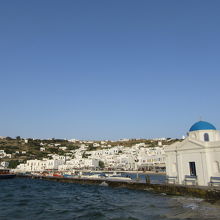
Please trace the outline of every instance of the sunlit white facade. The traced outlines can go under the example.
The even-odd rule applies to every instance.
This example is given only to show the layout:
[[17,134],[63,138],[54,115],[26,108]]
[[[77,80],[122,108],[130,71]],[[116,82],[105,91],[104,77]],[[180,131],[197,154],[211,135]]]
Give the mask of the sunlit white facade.
[[215,179],[217,183],[220,176],[220,131],[216,130],[214,126],[207,122],[200,121],[196,123],[191,127],[187,137],[181,142],[177,142],[165,148],[166,156],[166,170],[169,182],[181,184],[196,184],[203,186],[208,186]]

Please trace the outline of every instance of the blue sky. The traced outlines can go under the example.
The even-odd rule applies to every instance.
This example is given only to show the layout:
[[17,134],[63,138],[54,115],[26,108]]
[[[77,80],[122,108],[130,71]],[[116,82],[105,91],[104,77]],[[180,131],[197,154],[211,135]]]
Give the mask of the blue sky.
[[137,0],[92,0],[64,0],[40,0],[36,1],[24,0],[0,1],[0,77],[1,81],[0,92],[1,103],[0,108],[0,136],[13,136],[48,138],[106,139],[135,138],[180,137],[186,133],[192,124],[202,118],[220,128],[220,119],[219,114],[220,100],[220,1],[188,0],[184,1],[168,0]]

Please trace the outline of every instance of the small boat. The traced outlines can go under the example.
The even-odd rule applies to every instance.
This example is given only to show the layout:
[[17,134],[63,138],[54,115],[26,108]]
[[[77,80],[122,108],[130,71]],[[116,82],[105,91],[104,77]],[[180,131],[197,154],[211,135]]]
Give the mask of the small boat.
[[0,169],[0,179],[5,179],[14,178],[16,175],[12,173],[11,174],[9,169]]
[[126,181],[127,182],[132,181],[132,178],[131,177],[127,175],[128,176],[122,176],[122,175],[115,172],[112,174],[108,174],[106,178],[106,180],[115,181]]
[[86,179],[102,179],[106,177],[99,174],[89,174],[85,175],[87,174],[83,174],[79,176],[81,177],[79,178]]
[[106,180],[113,181],[124,181],[129,182],[133,180],[129,177],[117,176],[110,176],[112,177],[107,177]]
[[108,174],[104,173],[98,174],[90,173],[92,174],[82,174],[82,172],[79,176],[80,178],[85,179],[94,179],[114,181],[123,181],[128,182],[132,181],[132,178],[131,177],[127,175],[128,176],[123,176],[119,173],[114,172],[113,174]]
[[75,175],[67,174],[63,174],[63,177],[66,178],[73,178],[74,176]]
[[63,177],[63,175],[59,173],[53,173],[53,177]]

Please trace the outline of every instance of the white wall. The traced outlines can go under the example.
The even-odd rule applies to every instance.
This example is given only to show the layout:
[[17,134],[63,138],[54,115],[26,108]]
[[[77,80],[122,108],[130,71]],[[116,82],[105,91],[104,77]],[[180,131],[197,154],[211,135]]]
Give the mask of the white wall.
[[[183,142],[175,143],[169,146],[165,149],[166,155],[166,168],[167,176],[172,177],[177,177],[178,183],[184,184],[185,176],[190,175],[190,171],[189,162],[195,162],[198,185],[205,186],[209,185],[210,177],[220,177],[220,150],[219,131],[211,130],[200,130],[198,131],[194,131],[189,133],[189,135]],[[204,133],[208,133],[210,140],[209,142],[204,141]]]

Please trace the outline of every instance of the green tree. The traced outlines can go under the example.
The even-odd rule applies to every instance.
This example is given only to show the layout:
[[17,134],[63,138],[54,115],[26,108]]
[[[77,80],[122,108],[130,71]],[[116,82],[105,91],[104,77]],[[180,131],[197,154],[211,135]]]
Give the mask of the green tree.
[[93,144],[89,144],[89,147],[88,145],[87,151],[92,151],[96,149],[96,148],[93,147]]
[[83,152],[82,157],[83,158],[88,158],[87,154],[85,153],[87,152]]
[[10,161],[9,162],[9,168],[14,169],[15,168],[20,164],[18,160],[12,160]]
[[103,161],[99,161],[99,167],[101,168],[105,168],[104,162]]

